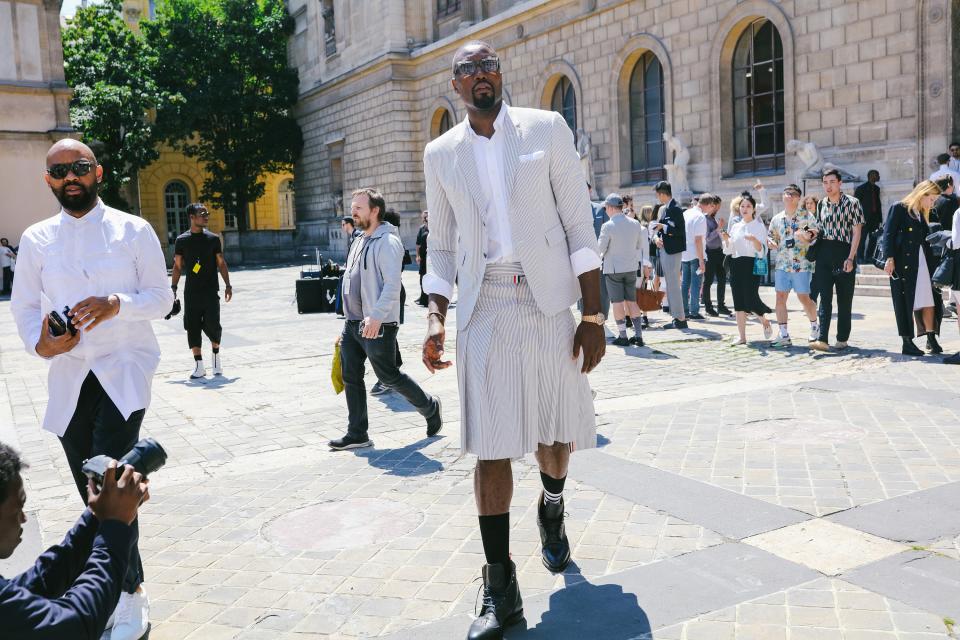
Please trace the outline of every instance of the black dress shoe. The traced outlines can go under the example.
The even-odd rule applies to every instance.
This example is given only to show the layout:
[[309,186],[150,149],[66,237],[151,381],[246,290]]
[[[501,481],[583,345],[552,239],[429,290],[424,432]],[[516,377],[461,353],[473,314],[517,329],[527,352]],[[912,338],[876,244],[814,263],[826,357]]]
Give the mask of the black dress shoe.
[[366,437],[356,438],[348,434],[341,438],[329,441],[329,447],[334,450],[345,450],[369,447],[373,445],[373,442]]
[[538,526],[542,544],[542,560],[545,567],[553,573],[561,573],[567,566],[571,557],[569,543],[565,533],[564,518],[564,504],[561,498],[560,504],[543,504],[543,494],[541,494],[538,510]]
[[688,324],[685,320],[683,321],[677,320],[675,319],[670,322],[662,326],[661,329],[688,329]]
[[926,347],[928,352],[935,355],[943,353],[943,349],[938,343],[935,334],[931,332],[927,334],[927,338]]
[[630,343],[627,337],[616,337],[612,342],[613,345],[618,346],[628,346]]
[[467,636],[467,640],[502,640],[504,629],[523,620],[523,606],[516,577],[516,569],[512,560],[508,566],[497,564],[488,564],[483,567],[483,603],[478,617],[472,623]]
[[641,336],[634,336],[629,339],[629,343],[635,346],[642,347],[645,345]]
[[711,306],[707,306],[706,308],[706,312],[708,316],[714,317],[718,317],[719,315],[718,311]]
[[442,428],[442,406],[439,397],[435,396],[433,398],[436,403],[436,411],[431,417],[427,418],[427,437],[432,437],[438,434]]
[[960,365],[960,352],[953,355],[943,358],[942,362],[945,364],[956,365]]
[[687,319],[701,320],[705,319],[705,317],[698,313],[696,314],[691,314],[687,315]]
[[729,316],[733,315],[733,314],[728,308],[723,305],[719,305],[716,310],[721,314]]
[[904,338],[903,340],[902,353],[903,355],[916,356],[924,356],[925,354],[922,350],[917,347],[910,339]]

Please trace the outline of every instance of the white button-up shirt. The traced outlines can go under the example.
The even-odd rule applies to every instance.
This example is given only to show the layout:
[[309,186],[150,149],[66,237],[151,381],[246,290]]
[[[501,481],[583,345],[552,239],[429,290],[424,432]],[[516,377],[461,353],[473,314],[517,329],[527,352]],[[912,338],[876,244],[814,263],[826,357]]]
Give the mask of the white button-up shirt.
[[486,213],[487,243],[486,260],[488,264],[497,263],[518,263],[514,250],[509,215],[509,206],[506,198],[505,161],[505,128],[511,126],[506,105],[502,105],[499,113],[494,122],[494,133],[490,139],[475,133],[467,120],[467,135],[471,143],[478,172],[479,182],[489,205]]
[[125,419],[149,405],[152,378],[159,362],[160,352],[150,321],[165,316],[171,309],[174,297],[168,280],[165,260],[158,238],[150,225],[142,219],[105,206],[100,200],[95,208],[81,218],[75,218],[63,211],[28,228],[21,240],[11,306],[20,336],[28,352],[35,355],[44,316],[54,309],[63,316],[63,308],[73,306],[87,297],[117,295],[121,302],[118,316],[98,324],[90,333],[82,332],[80,341],[72,351],[51,358],[48,379],[49,398],[43,428],[63,436],[74,413],[83,381],[91,370]]

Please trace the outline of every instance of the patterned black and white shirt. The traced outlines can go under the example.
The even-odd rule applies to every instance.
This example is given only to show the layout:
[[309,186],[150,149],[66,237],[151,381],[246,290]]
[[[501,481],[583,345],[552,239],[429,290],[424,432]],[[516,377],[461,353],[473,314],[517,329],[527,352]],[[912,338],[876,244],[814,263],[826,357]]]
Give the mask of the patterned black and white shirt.
[[818,207],[817,218],[820,229],[820,238],[832,240],[848,243],[852,242],[853,230],[856,225],[864,225],[865,219],[860,202],[855,198],[841,192],[839,203],[835,204],[827,198],[822,199]]

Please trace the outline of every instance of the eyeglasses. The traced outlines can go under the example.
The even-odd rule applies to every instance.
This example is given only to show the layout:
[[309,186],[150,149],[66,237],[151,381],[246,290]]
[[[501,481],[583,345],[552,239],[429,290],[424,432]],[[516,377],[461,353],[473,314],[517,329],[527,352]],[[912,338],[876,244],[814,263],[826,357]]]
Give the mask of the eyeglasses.
[[481,70],[486,73],[500,73],[500,61],[498,57],[489,57],[478,61],[467,60],[456,63],[454,70],[455,75],[473,76]]
[[209,212],[205,210],[202,210],[191,214],[200,217],[208,217],[210,216]]
[[798,198],[801,197],[801,194],[797,192],[790,190],[788,190],[783,192],[785,196],[794,197]]
[[47,173],[52,177],[59,180],[63,179],[72,171],[76,177],[81,177],[87,175],[96,165],[90,161],[85,159],[76,161],[72,163],[65,163],[55,164],[47,168]]

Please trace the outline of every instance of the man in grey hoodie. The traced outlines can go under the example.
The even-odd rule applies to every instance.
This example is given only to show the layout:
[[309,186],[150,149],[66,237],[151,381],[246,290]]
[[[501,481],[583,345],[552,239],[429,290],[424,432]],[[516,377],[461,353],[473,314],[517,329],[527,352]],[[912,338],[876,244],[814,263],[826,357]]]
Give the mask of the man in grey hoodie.
[[441,405],[438,398],[425,393],[420,386],[397,366],[396,354],[400,312],[401,268],[404,251],[402,243],[393,225],[383,219],[386,208],[383,196],[374,188],[360,188],[352,193],[351,211],[355,225],[362,233],[351,245],[343,278],[343,303],[346,320],[340,340],[342,372],[349,415],[348,432],[341,438],[330,441],[329,446],[336,451],[373,446],[368,434],[367,396],[364,381],[365,362],[368,358],[379,381],[408,400],[427,421],[427,436],[432,437],[442,429]]

